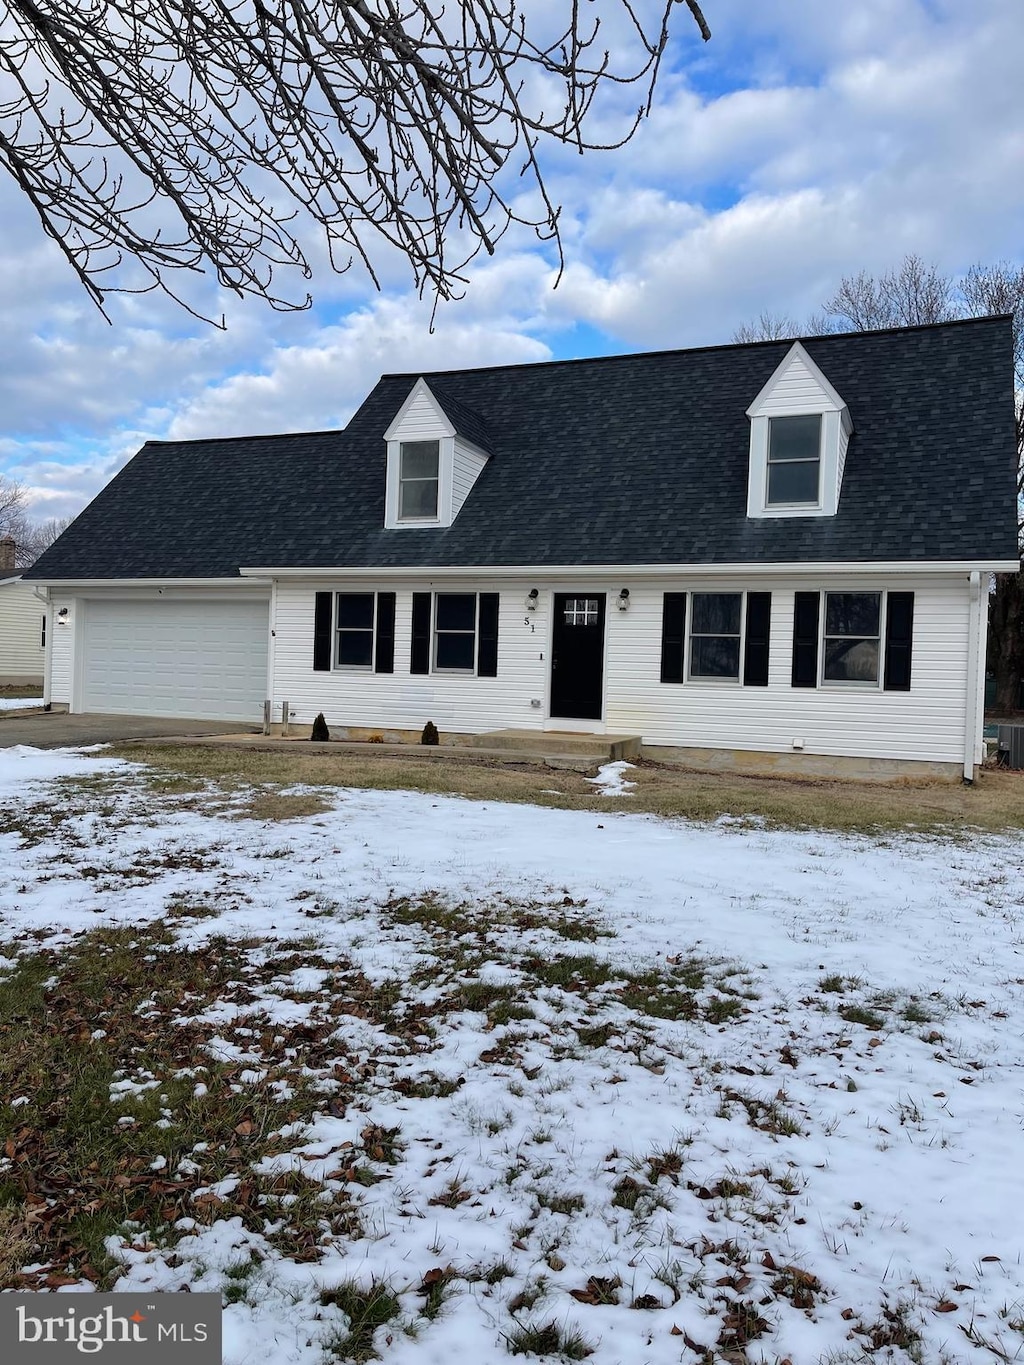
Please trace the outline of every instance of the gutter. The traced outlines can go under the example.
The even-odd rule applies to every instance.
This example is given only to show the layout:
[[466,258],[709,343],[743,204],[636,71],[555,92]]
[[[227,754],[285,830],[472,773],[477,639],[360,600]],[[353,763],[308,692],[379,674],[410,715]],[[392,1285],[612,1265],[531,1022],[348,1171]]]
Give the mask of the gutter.
[[450,566],[412,565],[396,567],[282,566],[241,567],[238,574],[248,581],[277,579],[366,577],[378,579],[401,578],[438,578],[484,576],[495,578],[560,577],[632,576],[639,578],[663,578],[667,576],[740,576],[745,577],[786,576],[859,575],[980,574],[1020,571],[1020,562],[1016,560],[971,561],[836,561],[772,563],[620,564],[517,565],[513,566],[473,565]]

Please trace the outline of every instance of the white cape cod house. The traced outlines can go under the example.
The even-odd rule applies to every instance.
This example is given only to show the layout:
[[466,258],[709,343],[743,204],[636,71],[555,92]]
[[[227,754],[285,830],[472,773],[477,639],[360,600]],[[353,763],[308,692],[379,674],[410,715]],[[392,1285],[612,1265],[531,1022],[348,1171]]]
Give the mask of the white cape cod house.
[[629,356],[382,378],[342,432],[147,444],[26,575],[49,591],[46,699],[82,711],[261,721],[264,702],[288,703],[301,725],[323,712],[334,735],[416,737],[429,719],[448,737],[505,729],[640,735],[649,752],[699,763],[757,760],[820,770],[973,774],[980,759],[989,574],[1018,568],[1010,320],[994,318],[926,327]]

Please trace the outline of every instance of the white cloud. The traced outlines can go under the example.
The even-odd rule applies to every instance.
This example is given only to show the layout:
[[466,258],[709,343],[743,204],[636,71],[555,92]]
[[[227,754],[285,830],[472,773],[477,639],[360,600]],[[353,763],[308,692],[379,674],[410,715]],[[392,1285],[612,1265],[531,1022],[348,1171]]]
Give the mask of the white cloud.
[[[93,309],[12,188],[0,200],[6,235],[0,251],[0,408],[6,420],[0,467],[25,481],[44,516],[78,509],[147,436],[187,437],[329,427],[343,422],[381,373],[544,359],[571,344],[573,325],[586,323],[608,336],[608,350],[727,341],[738,324],[766,310],[803,318],[832,293],[844,273],[888,268],[912,250],[954,272],[976,260],[1021,259],[1019,225],[1024,219],[1024,121],[1017,68],[1024,41],[1024,6],[1013,0],[862,0],[856,5],[825,5],[819,0],[719,0],[707,9],[715,37],[706,49],[693,40],[685,12],[656,108],[636,139],[618,153],[581,159],[568,150],[545,153],[552,193],[562,201],[566,271],[554,293],[553,254],[513,227],[492,259],[477,259],[463,301],[439,307],[434,334],[429,333],[430,306],[407,293],[408,277],[392,252],[382,264],[386,293],[374,296],[358,268],[339,278],[326,273],[322,244],[308,244],[316,267],[317,309],[307,314],[281,314],[209,289],[210,308],[229,317],[227,334],[205,327],[154,295],[112,300],[110,328]],[[635,97],[628,88],[609,99],[609,128]]]

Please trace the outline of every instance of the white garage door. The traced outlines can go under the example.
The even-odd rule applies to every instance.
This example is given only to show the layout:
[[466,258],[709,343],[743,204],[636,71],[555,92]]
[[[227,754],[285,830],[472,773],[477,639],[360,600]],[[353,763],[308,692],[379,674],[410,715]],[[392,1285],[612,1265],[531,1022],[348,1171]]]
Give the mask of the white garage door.
[[261,720],[266,689],[269,605],[266,601],[90,601],[85,604],[81,711],[204,719]]

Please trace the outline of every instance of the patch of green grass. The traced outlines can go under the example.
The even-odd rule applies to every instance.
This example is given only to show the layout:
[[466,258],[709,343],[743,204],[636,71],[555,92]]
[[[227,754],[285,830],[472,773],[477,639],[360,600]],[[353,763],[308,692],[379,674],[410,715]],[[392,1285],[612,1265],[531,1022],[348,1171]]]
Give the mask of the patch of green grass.
[[819,991],[826,993],[842,993],[846,988],[846,978],[841,974],[828,974],[819,981],[818,986]]
[[879,1030],[884,1027],[885,1019],[883,1015],[865,1006],[851,1004],[842,1006],[838,1010],[839,1015],[847,1022],[861,1025],[870,1030]]
[[535,1188],[533,1192],[538,1204],[552,1212],[568,1216],[581,1211],[586,1207],[585,1197],[581,1194]]
[[631,975],[620,989],[619,994],[623,1004],[629,1008],[652,1017],[669,1020],[693,1020],[700,1014],[697,996],[689,987],[677,985],[675,977],[657,970]]
[[394,1319],[400,1312],[399,1301],[385,1281],[374,1279],[365,1288],[353,1279],[333,1289],[321,1291],[320,1300],[324,1306],[332,1305],[338,1307],[349,1319],[348,1330],[337,1335],[327,1346],[327,1350],[338,1359],[362,1365],[370,1360],[379,1358],[373,1339],[377,1329]]
[[612,963],[589,954],[581,954],[548,958],[531,956],[523,960],[520,965],[523,970],[545,986],[583,994],[587,994],[615,980],[618,974]]
[[603,1047],[607,1045],[611,1037],[616,1036],[620,1029],[613,1023],[607,1021],[596,1025],[590,1026],[579,1024],[574,1026],[579,1042],[586,1047]]
[[580,1361],[593,1354],[594,1348],[578,1329],[568,1327],[553,1320],[543,1325],[521,1325],[514,1328],[505,1338],[508,1351],[513,1355],[557,1356],[570,1361]]
[[[746,1112],[750,1126],[777,1136],[802,1136],[803,1130],[798,1120],[786,1109],[777,1097],[764,1098],[732,1090],[724,1092],[723,1101],[735,1101],[742,1105]],[[730,1117],[728,1104],[723,1103],[723,1117]]]

